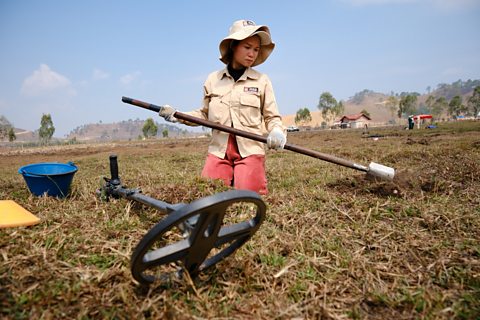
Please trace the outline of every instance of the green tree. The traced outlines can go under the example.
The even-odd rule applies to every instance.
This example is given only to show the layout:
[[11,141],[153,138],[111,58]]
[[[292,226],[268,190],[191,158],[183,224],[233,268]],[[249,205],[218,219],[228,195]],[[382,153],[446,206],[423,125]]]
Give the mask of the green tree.
[[436,100],[434,96],[433,95],[429,95],[425,102],[425,104],[429,112],[431,113]]
[[438,97],[434,102],[431,107],[431,111],[432,115],[435,119],[438,119],[447,108],[448,106],[448,104],[445,98],[446,97]]
[[12,141],[16,140],[16,137],[13,127],[10,127],[9,131],[8,132],[8,136],[9,142],[14,142]]
[[368,117],[370,117],[370,113],[365,109],[362,109],[360,113],[361,113],[367,116]]
[[472,112],[474,116],[477,116],[479,114],[480,110],[480,86],[476,86],[472,95],[468,100],[468,106],[469,108]]
[[462,100],[461,96],[457,95],[450,100],[450,101],[448,105],[448,113],[452,116],[459,116],[462,111],[464,108],[462,104]]
[[48,143],[51,139],[55,131],[55,128],[50,114],[43,114],[41,120],[41,125],[39,129],[39,137],[42,143]]
[[162,134],[163,138],[167,138],[169,134],[169,132],[167,128],[164,128],[162,132]]
[[344,107],[343,102],[338,103],[336,99],[328,92],[323,92],[320,97],[318,106],[317,107],[321,112],[324,119],[328,122],[329,122],[344,111]]
[[392,94],[393,95],[389,96],[385,104],[385,105],[388,109],[390,111],[392,119],[394,117],[395,113],[398,109],[398,104],[399,102],[397,98]]
[[344,113],[345,108],[344,105],[343,101],[339,101],[336,107],[335,106],[336,116],[337,116]]
[[0,140],[4,139],[4,138],[8,137],[9,130],[13,127],[12,125],[5,116],[1,115],[0,118]]
[[323,110],[327,110],[335,107],[337,103],[336,99],[333,97],[331,93],[327,92],[323,92],[320,97],[318,107],[318,109],[322,111],[323,113]]
[[144,133],[145,138],[150,138],[148,137],[156,136],[158,129],[157,125],[154,122],[152,118],[148,118],[145,122],[143,127],[142,129],[143,135]]
[[416,112],[417,104],[416,106],[417,100],[417,96],[413,94],[407,94],[402,96],[399,102],[399,106],[397,116],[398,114],[398,118],[402,118],[403,113],[408,115],[413,114]]
[[294,122],[298,125],[299,125],[307,123],[311,121],[312,119],[311,114],[308,108],[304,107],[306,108],[301,108],[297,111]]

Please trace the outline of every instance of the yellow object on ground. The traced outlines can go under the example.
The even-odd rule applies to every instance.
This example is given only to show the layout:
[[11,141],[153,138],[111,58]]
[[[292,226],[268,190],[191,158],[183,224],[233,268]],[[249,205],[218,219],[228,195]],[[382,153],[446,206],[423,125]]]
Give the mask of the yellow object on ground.
[[40,221],[40,219],[34,215],[12,200],[0,200],[0,228],[14,227],[21,226],[28,226],[38,224]]

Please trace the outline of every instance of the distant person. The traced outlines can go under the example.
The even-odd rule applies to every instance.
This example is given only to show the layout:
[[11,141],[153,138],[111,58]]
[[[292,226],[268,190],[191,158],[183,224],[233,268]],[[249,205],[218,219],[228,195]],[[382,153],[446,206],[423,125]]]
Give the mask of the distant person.
[[362,134],[364,135],[368,135],[369,133],[368,126],[365,122]]
[[414,121],[413,116],[409,116],[408,119],[408,129],[410,130],[414,129]]
[[[282,149],[286,143],[286,131],[279,113],[272,85],[268,76],[257,71],[252,68],[266,61],[276,45],[272,42],[269,28],[264,25],[257,25],[251,20],[240,20],[234,22],[229,31],[229,35],[220,42],[220,59],[226,67],[209,75],[204,84],[203,104],[201,108],[186,113],[193,116],[252,133],[261,135],[268,132],[267,145],[270,149]],[[262,143],[213,129],[211,141],[208,148],[208,154],[201,175],[207,178],[223,180],[226,185],[239,189],[251,190],[263,195],[268,193],[265,169],[265,147]],[[163,105],[158,114],[170,122],[178,121],[174,116],[176,109],[168,105]],[[195,124],[182,121],[182,123],[193,126]]]

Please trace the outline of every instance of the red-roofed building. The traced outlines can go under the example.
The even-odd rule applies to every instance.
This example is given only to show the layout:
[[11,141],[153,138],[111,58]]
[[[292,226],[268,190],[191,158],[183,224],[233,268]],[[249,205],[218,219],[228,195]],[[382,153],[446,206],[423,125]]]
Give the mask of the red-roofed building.
[[341,127],[360,128],[362,128],[370,123],[371,119],[370,117],[362,113],[358,113],[360,114],[345,115],[341,118],[339,122]]

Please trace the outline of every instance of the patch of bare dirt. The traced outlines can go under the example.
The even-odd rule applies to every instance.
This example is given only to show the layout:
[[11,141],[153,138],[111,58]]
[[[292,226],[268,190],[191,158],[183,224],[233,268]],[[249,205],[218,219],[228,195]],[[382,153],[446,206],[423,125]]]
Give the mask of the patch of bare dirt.
[[359,175],[327,185],[341,192],[351,192],[354,188],[356,193],[377,195],[384,197],[404,197],[409,195],[413,195],[421,193],[438,193],[451,192],[456,189],[461,188],[463,184],[445,180],[442,177],[434,176],[427,172],[418,172],[411,170],[401,170],[396,172],[393,181],[384,180],[367,175]]
[[410,138],[407,138],[406,144],[410,145],[414,144],[429,145],[430,143],[429,139],[425,138],[415,139],[408,137]]

